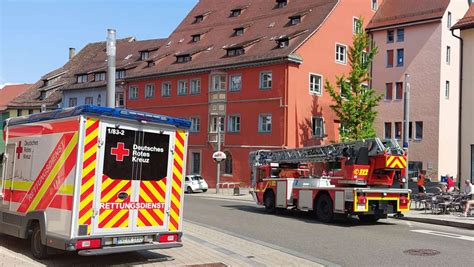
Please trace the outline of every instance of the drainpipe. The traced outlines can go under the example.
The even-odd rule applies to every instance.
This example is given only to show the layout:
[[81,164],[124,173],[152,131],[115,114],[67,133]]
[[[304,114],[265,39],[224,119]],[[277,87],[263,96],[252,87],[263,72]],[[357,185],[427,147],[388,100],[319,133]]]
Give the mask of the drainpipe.
[[454,34],[454,29],[451,29],[452,36],[460,40],[460,57],[459,70],[460,68],[459,75],[459,102],[458,131],[458,167],[457,165],[458,171],[458,186],[460,189],[461,185],[461,170],[462,142],[461,143],[462,135],[461,130],[462,130],[461,126],[462,120],[462,105],[463,79],[463,40],[461,37]]

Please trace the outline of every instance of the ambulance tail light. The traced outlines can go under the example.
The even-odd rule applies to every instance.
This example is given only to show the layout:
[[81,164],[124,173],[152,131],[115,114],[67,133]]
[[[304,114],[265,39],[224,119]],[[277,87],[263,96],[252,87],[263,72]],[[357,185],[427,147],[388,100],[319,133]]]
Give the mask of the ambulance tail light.
[[76,249],[80,250],[81,249],[91,249],[100,248],[101,246],[101,240],[99,239],[81,239],[83,240],[78,240],[76,243]]
[[178,234],[163,234],[159,236],[158,240],[160,243],[177,242],[178,240]]

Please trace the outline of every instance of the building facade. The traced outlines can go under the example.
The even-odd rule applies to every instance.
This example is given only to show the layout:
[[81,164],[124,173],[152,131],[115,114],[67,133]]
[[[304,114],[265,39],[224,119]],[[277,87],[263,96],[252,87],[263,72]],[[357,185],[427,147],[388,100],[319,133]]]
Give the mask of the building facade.
[[375,124],[378,135],[387,138],[394,138],[402,141],[403,133],[405,74],[410,74],[410,90],[409,157],[410,175],[415,176],[419,170],[425,169],[436,179],[445,174],[457,176],[459,112],[459,53],[460,41],[451,34],[451,27],[461,18],[468,8],[468,1],[430,0],[411,1],[407,0],[385,0],[367,28],[379,51],[372,64],[372,87],[385,96],[378,107],[378,114]]
[[461,103],[462,107],[461,122],[461,146],[460,161],[461,173],[460,177],[463,179],[468,179],[472,182],[474,182],[474,109],[473,102],[474,104],[474,5],[471,5],[468,11],[462,19],[454,25],[453,30],[460,30],[460,37],[463,41],[462,54],[462,84]]
[[212,159],[212,154],[217,150],[218,132],[220,132],[221,148],[227,156],[221,167],[221,182],[240,182],[248,185],[250,181],[249,152],[260,149],[277,149],[329,143],[338,139],[339,124],[336,116],[329,106],[333,102],[323,86],[326,80],[335,85],[335,75],[347,74],[350,68],[347,54],[355,30],[356,20],[362,16],[367,23],[375,13],[381,1],[369,0],[322,0],[314,1],[292,0],[260,0],[240,1],[201,0],[186,17],[157,52],[152,63],[141,63],[127,79],[126,108],[186,118],[193,122],[189,139],[188,174],[202,174],[213,188],[216,184],[216,164]]

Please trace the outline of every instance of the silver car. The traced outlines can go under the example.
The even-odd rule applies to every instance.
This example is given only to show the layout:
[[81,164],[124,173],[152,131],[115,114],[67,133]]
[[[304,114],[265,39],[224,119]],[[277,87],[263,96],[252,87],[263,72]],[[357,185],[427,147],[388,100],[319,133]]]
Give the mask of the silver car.
[[208,189],[208,185],[207,183],[202,176],[198,175],[189,175],[185,177],[185,185],[186,193],[193,193],[200,190],[205,193]]

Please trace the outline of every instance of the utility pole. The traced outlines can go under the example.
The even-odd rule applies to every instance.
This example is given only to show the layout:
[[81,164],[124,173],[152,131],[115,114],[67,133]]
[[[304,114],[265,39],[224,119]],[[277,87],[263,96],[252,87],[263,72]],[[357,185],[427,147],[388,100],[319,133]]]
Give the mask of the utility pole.
[[115,91],[116,69],[116,30],[112,29],[107,29],[107,47],[106,51],[107,57],[107,67],[108,65],[107,74],[107,83],[106,106],[108,107],[115,108]]
[[404,122],[403,147],[406,152],[406,163],[407,161],[405,172],[405,179],[404,188],[408,190],[409,175],[408,170],[409,172],[409,156],[408,152],[409,148],[409,124],[410,118],[409,120],[410,106],[410,76],[409,74],[405,74],[405,78],[404,103]]
[[[221,139],[220,135],[221,121],[220,117],[218,117],[217,130],[217,151],[220,151],[221,149]],[[216,194],[219,193],[220,174],[220,168],[221,160],[218,160],[217,163],[217,171],[216,188]]]

